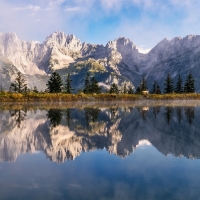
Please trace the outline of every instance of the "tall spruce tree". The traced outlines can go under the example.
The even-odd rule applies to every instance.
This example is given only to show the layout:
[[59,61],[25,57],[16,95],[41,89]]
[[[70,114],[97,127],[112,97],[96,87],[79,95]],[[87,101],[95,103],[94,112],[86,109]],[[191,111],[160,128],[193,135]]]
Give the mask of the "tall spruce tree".
[[140,85],[140,91],[144,91],[148,90],[146,79],[143,77],[142,81]]
[[18,72],[16,77],[14,83],[11,83],[9,90],[12,91],[20,93],[26,92],[27,90],[27,84],[25,83],[26,81],[21,72]]
[[71,80],[72,82],[71,77],[69,72],[67,75],[67,78],[65,82],[64,88],[64,92],[68,94],[72,94],[72,90],[75,90],[73,89],[72,89],[71,84]]
[[87,72],[85,80],[84,88],[83,92],[86,94],[89,94],[91,89],[90,86],[91,86],[90,83],[90,76],[89,72]]
[[130,86],[128,90],[128,94],[133,94],[134,93],[133,89],[134,88]]
[[140,86],[138,86],[135,92],[135,94],[140,94],[141,92]]
[[47,87],[46,91],[52,93],[58,93],[62,91],[62,88],[63,84],[60,76],[57,72],[53,72],[52,75],[51,75],[49,80],[46,85]]
[[161,94],[160,86],[158,84],[156,87],[156,92],[154,93],[158,94]]
[[165,80],[164,86],[165,84],[164,93],[168,94],[166,93],[173,93],[174,90],[173,85],[173,81],[169,73],[168,72],[167,78]]
[[90,88],[89,92],[92,93],[98,93],[96,94],[101,93],[101,87],[99,87],[98,82],[94,77],[92,77],[90,83]]
[[182,84],[183,82],[179,73],[178,79],[176,85],[175,92],[177,93],[181,93],[179,94],[183,93],[183,88]]
[[110,88],[109,93],[112,93],[119,94],[120,90],[119,90],[117,85],[114,83],[113,83]]
[[153,87],[151,91],[152,94],[156,94],[157,87],[157,83],[156,80],[154,80]]
[[34,93],[38,93],[38,90],[36,86],[34,86],[33,91]]
[[128,90],[125,82],[123,89],[123,94],[127,94],[128,92]]
[[189,73],[187,77],[187,79],[184,86],[184,92],[187,93],[194,93],[195,92],[194,81],[193,77],[191,73]]

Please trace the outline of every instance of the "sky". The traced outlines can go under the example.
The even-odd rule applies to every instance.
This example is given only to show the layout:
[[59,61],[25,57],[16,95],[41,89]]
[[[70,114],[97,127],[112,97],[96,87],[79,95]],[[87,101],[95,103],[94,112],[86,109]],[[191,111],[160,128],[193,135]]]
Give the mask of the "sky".
[[200,0],[41,0],[0,0],[0,32],[15,32],[21,40],[30,40],[43,42],[47,36],[56,31],[62,31],[68,34],[73,34],[83,42],[95,44],[105,44],[109,41],[117,38],[123,36],[130,39],[138,48],[142,52],[147,52],[163,39],[166,38],[171,39],[174,37],[184,37],[190,34],[196,35],[200,34]]

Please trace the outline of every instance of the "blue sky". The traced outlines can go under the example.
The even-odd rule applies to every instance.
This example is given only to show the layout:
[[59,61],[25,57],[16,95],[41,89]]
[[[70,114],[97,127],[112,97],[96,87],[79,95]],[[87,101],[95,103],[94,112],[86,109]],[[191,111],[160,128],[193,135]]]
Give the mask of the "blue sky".
[[45,40],[46,36],[58,30],[63,31],[68,34],[74,34],[83,42],[106,44],[109,40],[113,40],[121,36],[124,36],[132,40],[140,49],[147,50],[153,47],[164,38],[168,38],[170,39],[177,36],[183,37],[189,34],[200,35],[200,1],[198,0],[41,0],[0,0],[0,32],[16,32],[19,38],[25,40],[35,40],[41,42]]

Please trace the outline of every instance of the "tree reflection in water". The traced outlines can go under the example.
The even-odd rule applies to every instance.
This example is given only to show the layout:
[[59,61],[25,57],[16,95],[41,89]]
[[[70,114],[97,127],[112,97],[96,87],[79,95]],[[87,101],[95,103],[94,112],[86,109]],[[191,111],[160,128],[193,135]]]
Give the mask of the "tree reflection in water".
[[160,111],[160,106],[155,106],[157,107],[153,107],[153,113],[155,118],[155,120]]
[[88,127],[90,123],[91,122],[95,122],[97,120],[99,113],[101,110],[98,108],[84,108],[85,114],[85,119]]
[[53,128],[54,128],[60,124],[63,114],[62,115],[62,110],[60,109],[49,109],[51,110],[47,111],[47,115],[46,115],[49,120],[50,120],[51,126]]
[[68,127],[70,128],[70,123],[72,119],[71,116],[71,110],[72,109],[68,108],[64,111],[67,122]]
[[149,110],[149,107],[136,107],[139,113],[140,113],[144,123],[146,122],[147,118],[147,114]]
[[8,111],[10,112],[11,117],[13,117],[16,123],[18,128],[22,127],[21,126],[22,121],[24,121],[26,116],[27,116],[27,109],[21,110],[23,109],[15,109],[17,110],[12,110]]
[[171,107],[165,107],[165,113],[164,114],[168,124],[169,125],[172,117],[173,115],[173,108]]
[[195,107],[185,107],[184,110],[185,110],[185,114],[187,118],[188,122],[190,125],[191,127],[194,117],[195,119]]
[[177,117],[179,125],[180,125],[183,117],[182,114],[182,107],[177,107],[176,110]]
[[[194,123],[199,114],[198,112],[195,113],[195,107],[188,106],[186,107],[148,107],[143,106],[133,107],[127,106],[127,108],[114,106],[110,107],[96,108],[86,107],[81,109],[77,108],[51,109],[46,112],[40,112],[38,113],[40,117],[32,112],[29,112],[25,109],[15,109],[10,112],[11,120],[2,120],[2,130],[9,131],[7,122],[12,129],[14,125],[20,128],[19,132],[25,135],[23,142],[29,143],[35,140],[25,141],[29,138],[37,138],[37,143],[36,148],[43,149],[50,147],[52,156],[60,155],[59,151],[63,153],[62,161],[69,158],[68,155],[73,155],[75,158],[82,150],[101,149],[105,148],[110,152],[124,156],[129,155],[137,146],[141,140],[148,141],[158,149],[165,154],[173,152],[178,156],[182,154],[188,157],[187,150],[193,151],[192,155],[196,156],[200,154],[198,153],[200,137],[198,123]],[[27,132],[27,130],[21,130],[26,126],[31,128],[32,132]],[[193,122],[196,128],[190,127]],[[170,125],[165,129],[166,124]],[[12,133],[8,136],[12,138]],[[183,147],[187,147],[185,152]],[[36,145],[34,144],[27,145],[27,146]],[[55,132],[53,129],[56,127]]]

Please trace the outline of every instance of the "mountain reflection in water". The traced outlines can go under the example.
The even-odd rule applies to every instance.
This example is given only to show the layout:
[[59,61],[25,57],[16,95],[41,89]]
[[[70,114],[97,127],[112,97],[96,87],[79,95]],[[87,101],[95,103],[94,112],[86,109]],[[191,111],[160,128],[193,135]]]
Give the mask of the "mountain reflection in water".
[[184,156],[188,158],[200,158],[200,122],[199,124],[200,111],[199,107],[194,107],[190,106],[184,107],[123,107],[113,106],[104,108],[96,107],[74,108],[41,110],[17,109],[0,112],[0,161],[15,161],[20,154],[29,153],[33,153],[42,150],[51,161],[59,163],[68,160],[73,160],[83,152],[99,149],[105,149],[110,153],[121,157],[125,157],[131,154],[142,143],[151,144],[164,155],[172,154],[177,157]]

